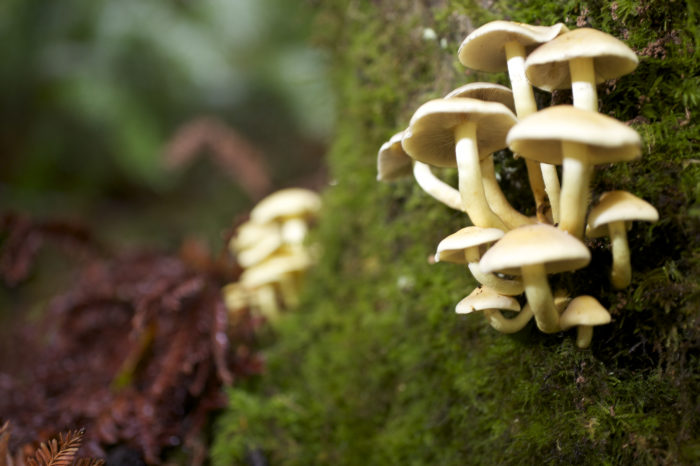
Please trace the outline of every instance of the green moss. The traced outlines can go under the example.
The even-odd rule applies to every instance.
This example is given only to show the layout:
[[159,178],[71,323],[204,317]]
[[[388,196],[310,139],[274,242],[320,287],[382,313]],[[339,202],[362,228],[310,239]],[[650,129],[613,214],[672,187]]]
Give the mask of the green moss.
[[[273,464],[638,464],[691,464],[700,461],[700,438],[698,354],[699,264],[700,135],[692,120],[699,103],[696,17],[690,2],[634,1],[603,2],[497,1],[485,12],[470,1],[421,2],[401,1],[361,2],[334,0],[320,6],[318,43],[335,51],[340,108],[337,134],[328,158],[334,181],[324,194],[324,213],[313,238],[323,246],[323,257],[310,278],[299,309],[278,324],[276,342],[268,350],[269,372],[251,388],[232,392],[230,410],[220,419],[215,464],[243,462],[247,450],[260,448]],[[504,81],[504,77],[467,72],[456,61],[455,52],[471,20],[476,26],[497,18],[544,24],[562,21],[575,28],[577,21],[610,32],[643,53],[637,72],[599,88],[604,112],[633,125],[643,137],[645,150],[641,161],[598,168],[593,184],[594,198],[607,189],[628,189],[656,205],[662,218],[655,224],[636,224],[630,232],[634,274],[632,287],[615,292],[607,281],[611,253],[606,240],[590,242],[593,258],[588,269],[551,278],[553,286],[596,296],[612,311],[613,323],[596,330],[590,350],[575,349],[572,332],[545,336],[530,326],[512,337],[496,333],[478,316],[455,316],[453,306],[475,286],[463,267],[427,262],[439,240],[465,224],[462,216],[430,200],[409,180],[387,185],[375,182],[376,151],[384,140],[405,126],[418,105],[472,79]],[[524,210],[529,207],[522,166],[505,153],[498,156],[505,191]],[[447,45],[421,39],[424,27],[431,27]]]

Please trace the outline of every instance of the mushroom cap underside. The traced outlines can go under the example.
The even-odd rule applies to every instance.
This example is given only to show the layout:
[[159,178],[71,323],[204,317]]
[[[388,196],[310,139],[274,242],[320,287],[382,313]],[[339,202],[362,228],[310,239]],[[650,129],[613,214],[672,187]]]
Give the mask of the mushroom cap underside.
[[658,212],[651,204],[629,192],[619,190],[603,193],[598,204],[592,208],[589,214],[586,235],[592,238],[606,235],[608,232],[607,225],[613,222],[624,221],[624,222],[641,221],[655,222],[659,219]]
[[561,164],[563,159],[562,142],[578,143],[585,146],[591,164],[611,163],[636,159],[641,155],[641,138],[635,130],[609,116],[585,110],[568,105],[558,105],[541,110],[519,121],[508,133],[507,142],[510,149],[523,157],[551,164]]
[[576,58],[589,58],[593,59],[594,72],[596,84],[631,73],[638,66],[638,58],[631,48],[618,39],[604,32],[589,28],[580,28],[561,35],[555,39],[540,46],[529,55],[525,62],[525,70],[527,78],[533,86],[549,91],[557,89],[567,89],[571,87],[571,77],[569,67],[569,61]]
[[444,238],[438,245],[435,257],[436,261],[441,262],[466,263],[465,251],[470,248],[477,247],[491,243],[496,241],[503,237],[504,233],[502,230],[495,228],[484,228],[476,226],[470,226],[461,229],[454,233]]
[[550,225],[542,224],[535,224],[517,228],[508,232],[483,255],[479,263],[479,267],[483,273],[497,272],[514,275],[522,275],[521,267],[540,264],[544,266],[546,273],[557,273],[575,270],[586,266],[590,261],[590,252],[583,243],[573,236]]
[[414,159],[427,164],[439,167],[456,167],[455,141],[455,129],[463,123],[471,122],[476,124],[476,142],[481,159],[505,147],[505,138],[509,130],[516,122],[516,116],[502,103],[482,101],[468,98],[457,97],[448,99],[436,99],[423,104],[414,114],[402,141],[403,149]]
[[410,175],[412,171],[412,158],[406,153],[401,145],[401,141],[404,132],[400,131],[394,135],[379,148],[377,159],[377,181],[390,181]]
[[468,68],[490,72],[499,72],[507,70],[507,61],[505,51],[505,44],[512,41],[516,41],[523,45],[527,53],[542,43],[549,41],[568,30],[564,24],[560,23],[550,26],[537,26],[509,21],[497,20],[486,24],[478,28],[466,37],[460,46],[458,52],[459,61]]

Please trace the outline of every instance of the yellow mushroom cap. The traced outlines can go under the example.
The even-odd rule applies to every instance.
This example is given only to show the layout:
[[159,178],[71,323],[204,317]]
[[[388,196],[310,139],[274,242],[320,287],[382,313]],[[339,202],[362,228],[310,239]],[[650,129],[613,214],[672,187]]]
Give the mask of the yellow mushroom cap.
[[249,304],[250,296],[248,291],[239,281],[225,285],[222,289],[223,297],[227,309],[234,311],[245,307]]
[[658,212],[652,205],[640,198],[626,191],[610,191],[602,194],[599,203],[591,209],[588,220],[587,236],[592,238],[606,235],[608,232],[607,225],[613,222],[618,222],[645,221],[654,222],[658,220]]
[[531,84],[539,88],[549,91],[571,87],[571,79],[568,62],[575,58],[593,58],[596,84],[600,83],[606,80],[616,78],[632,72],[638,66],[638,59],[636,55],[626,44],[609,34],[589,28],[581,28],[566,33],[547,43],[540,46],[529,55],[525,63],[526,75]]
[[516,122],[516,116],[502,103],[481,101],[476,99],[457,97],[456,98],[432,100],[422,105],[414,114],[402,141],[403,148],[414,159],[427,164],[442,167],[456,167],[455,144],[455,127],[467,121],[475,122],[477,126],[477,142],[479,153],[486,156],[505,147],[505,137],[509,130]]
[[280,234],[278,225],[271,223],[266,223],[262,224],[250,221],[247,221],[238,226],[236,230],[235,236],[232,237],[229,243],[229,248],[234,255],[243,250],[254,246],[262,237],[273,236],[279,236]]
[[269,234],[260,236],[257,242],[253,243],[250,247],[237,250],[236,259],[239,265],[245,268],[248,268],[263,261],[270,256],[283,245],[283,238],[278,229],[276,234]]
[[461,300],[456,306],[455,311],[459,314],[467,314],[476,311],[480,311],[490,309],[494,309],[516,311],[520,311],[521,307],[518,301],[514,298],[510,296],[505,296],[501,295],[489,287],[483,286],[474,290],[466,297]]
[[610,163],[633,160],[641,155],[641,139],[636,131],[611,117],[567,105],[560,105],[546,108],[523,119],[513,126],[507,136],[507,143],[511,150],[526,158],[550,164],[562,164],[562,142],[572,142],[585,145],[588,150],[590,164]]
[[479,263],[479,267],[483,273],[498,272],[515,275],[521,275],[520,267],[539,264],[543,264],[547,273],[556,273],[575,270],[586,266],[589,262],[591,257],[589,251],[583,243],[573,236],[550,225],[542,224],[535,224],[517,228],[508,232],[483,255]]
[[319,195],[313,191],[301,188],[288,188],[276,192],[268,196],[262,200],[251,210],[250,217],[251,221],[262,224],[291,217],[305,217],[314,215],[321,209],[321,201]]
[[461,229],[445,238],[438,244],[435,259],[437,261],[460,263],[466,263],[465,252],[467,249],[474,248],[496,241],[503,237],[504,233],[502,230],[495,228],[484,228],[476,226],[470,226]]
[[401,145],[401,141],[404,132],[402,131],[392,136],[389,141],[386,142],[380,147],[377,158],[377,181],[391,181],[411,174],[412,170],[412,158],[406,153]]
[[504,105],[515,114],[515,107],[512,89],[505,86],[493,83],[481,82],[472,82],[459,87],[447,94],[444,98],[453,98],[458,97],[471,98],[491,102],[498,102]]
[[311,260],[308,254],[302,252],[296,249],[282,249],[278,253],[264,261],[245,270],[240,277],[240,283],[249,288],[254,288],[273,283],[279,282],[284,275],[291,273],[300,272],[308,269],[311,264]]
[[526,53],[542,43],[549,41],[569,30],[561,22],[551,26],[537,26],[515,22],[498,20],[486,24],[478,28],[466,37],[460,46],[458,52],[459,61],[466,67],[478,70],[492,72],[506,71],[507,66],[505,47],[506,42],[517,41],[524,46]]
[[576,326],[594,326],[608,324],[611,320],[611,316],[607,310],[594,298],[587,295],[574,298],[567,307],[560,317],[559,324],[563,331]]

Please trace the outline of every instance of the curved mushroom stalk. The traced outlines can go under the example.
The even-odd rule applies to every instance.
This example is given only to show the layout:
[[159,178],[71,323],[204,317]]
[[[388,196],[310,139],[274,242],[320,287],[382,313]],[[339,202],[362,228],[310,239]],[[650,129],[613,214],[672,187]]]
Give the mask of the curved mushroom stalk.
[[430,196],[447,206],[453,209],[464,212],[461,197],[459,191],[438,178],[432,171],[429,165],[418,161],[414,161],[413,168],[413,175],[418,185]]
[[611,282],[616,289],[625,289],[631,282],[631,269],[630,254],[625,221],[611,222],[608,226],[611,242],[612,258],[613,256],[611,275]]
[[509,334],[519,332],[532,319],[533,313],[530,306],[526,305],[514,318],[507,318],[502,314],[500,310],[494,309],[488,309],[483,312],[490,325],[496,330],[500,332]]
[[535,224],[535,220],[524,215],[514,209],[503,193],[496,179],[493,160],[493,156],[491,155],[481,160],[480,164],[484,189],[487,202],[493,211],[505,224],[510,229],[529,224]]

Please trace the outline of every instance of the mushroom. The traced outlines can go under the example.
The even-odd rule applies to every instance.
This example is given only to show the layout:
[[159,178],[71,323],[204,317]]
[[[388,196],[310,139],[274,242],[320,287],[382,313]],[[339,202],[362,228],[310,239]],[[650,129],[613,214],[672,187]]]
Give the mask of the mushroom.
[[593,326],[608,324],[611,320],[611,316],[607,310],[594,298],[587,295],[583,295],[573,299],[562,314],[559,322],[562,330],[566,330],[577,325],[577,338],[576,343],[579,348],[587,348],[592,340],[593,330]]
[[286,243],[301,244],[308,229],[306,221],[316,216],[321,206],[321,201],[318,193],[302,188],[288,188],[276,192],[261,200],[250,212],[250,221],[260,224],[275,222],[281,223],[283,241]]
[[658,221],[658,212],[651,204],[628,192],[622,191],[610,191],[602,194],[599,203],[591,210],[585,235],[592,238],[603,236],[607,233],[610,237],[613,260],[611,276],[611,282],[615,288],[620,289],[627,287],[631,281],[631,274],[630,253],[627,238],[627,231],[631,222],[637,220],[652,222]]
[[[478,28],[466,37],[459,48],[458,54],[460,62],[467,67],[478,70],[492,72],[508,71],[514,97],[517,118],[523,118],[537,111],[533,90],[525,75],[525,58],[527,53],[539,45],[553,39],[569,30],[561,22],[551,26],[537,26],[507,21],[493,21]],[[549,198],[555,223],[557,221],[556,208],[559,192],[559,183],[555,166],[540,165],[528,159],[526,163],[530,185],[536,202],[538,217],[541,221],[545,221],[545,189]]]
[[503,237],[504,232],[495,228],[485,228],[470,226],[462,229],[446,237],[438,244],[435,258],[436,262],[450,262],[462,264],[467,263],[470,271],[476,280],[483,285],[490,287],[500,294],[512,296],[521,294],[524,290],[522,281],[504,279],[492,274],[486,274],[481,271],[478,264],[481,254],[481,249]]
[[[535,223],[535,221],[515,210],[503,193],[495,177],[494,164],[492,154],[481,158],[480,165],[485,195],[488,203],[493,211],[506,225],[510,229],[527,224]],[[459,87],[448,94],[444,98],[463,97],[472,98],[490,102],[500,102],[511,110],[515,111],[512,91],[508,88],[499,84],[480,82],[474,82]]]
[[561,216],[560,227],[580,239],[582,238],[589,195],[588,191],[593,165],[598,164],[633,160],[641,155],[641,141],[637,132],[619,121],[607,116],[566,105],[546,108],[520,121],[509,132],[507,139],[509,148],[525,157],[553,164],[562,164],[563,168],[560,212]]
[[[233,253],[239,265],[246,269],[259,263],[266,259],[283,246],[283,242],[282,233],[278,225],[268,224],[263,228],[258,229],[258,233],[257,241],[250,244],[246,244],[241,241],[234,241],[235,237],[230,244]],[[244,243],[244,248],[240,245]]]
[[606,33],[588,28],[580,28],[563,34],[534,50],[528,57],[525,63],[525,71],[527,78],[532,85],[548,91],[559,89],[571,88],[575,107],[598,112],[598,103],[596,85],[606,80],[616,78],[632,72],[638,66],[638,58],[628,46],[616,38]]
[[413,160],[404,150],[400,143],[405,132],[401,131],[392,136],[389,141],[385,142],[379,150],[377,160],[377,181],[390,181],[408,175],[412,171],[417,184],[429,195],[452,209],[463,211],[459,191],[452,187],[435,176],[428,165]]
[[567,233],[547,224],[539,224],[525,226],[509,231],[484,254],[478,264],[483,273],[499,272],[514,275],[521,275],[527,300],[533,311],[538,328],[547,334],[559,331],[559,315],[547,279],[547,274],[576,270],[587,265],[590,260],[590,253],[583,243]]
[[[527,305],[521,312],[520,305],[517,300],[509,296],[503,296],[486,286],[482,286],[474,290],[457,304],[455,310],[459,314],[467,314],[476,311],[483,311],[486,318],[492,327],[502,333],[514,333],[520,330],[529,322],[533,315],[531,308]],[[517,316],[513,318],[507,318],[502,315],[501,310],[508,310],[518,312]]]
[[458,166],[459,190],[463,207],[473,223],[478,226],[507,229],[502,220],[492,211],[487,202],[481,177],[480,158],[504,147],[506,132],[516,123],[515,116],[503,104],[460,97],[456,98],[432,100],[422,105],[414,114],[402,140],[403,149],[414,159],[434,166],[451,167]]
[[282,303],[286,306],[292,306],[296,303],[298,290],[296,284],[301,274],[312,264],[309,256],[301,250],[282,248],[277,254],[258,264],[245,270],[240,277],[240,283],[256,297],[257,303],[262,314],[272,321],[279,316],[279,308],[276,287],[279,287],[282,294]]

